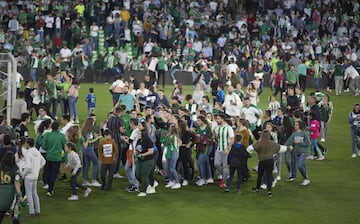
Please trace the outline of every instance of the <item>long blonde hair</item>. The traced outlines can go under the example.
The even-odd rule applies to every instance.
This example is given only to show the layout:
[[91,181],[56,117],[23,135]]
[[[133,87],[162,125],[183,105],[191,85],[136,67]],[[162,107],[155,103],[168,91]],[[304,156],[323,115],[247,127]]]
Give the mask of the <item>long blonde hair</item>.
[[93,129],[94,125],[94,119],[90,117],[88,118],[87,118],[82,129],[81,133],[84,137],[87,134]]
[[270,141],[270,132],[265,130],[265,131],[262,132],[261,137],[259,141],[259,144],[257,146],[257,151],[259,156],[263,156],[265,153],[266,148],[268,144]]
[[73,125],[75,126],[71,126],[68,130],[67,133],[68,141],[71,142],[75,143],[76,144],[80,140],[81,136],[81,131],[79,125]]

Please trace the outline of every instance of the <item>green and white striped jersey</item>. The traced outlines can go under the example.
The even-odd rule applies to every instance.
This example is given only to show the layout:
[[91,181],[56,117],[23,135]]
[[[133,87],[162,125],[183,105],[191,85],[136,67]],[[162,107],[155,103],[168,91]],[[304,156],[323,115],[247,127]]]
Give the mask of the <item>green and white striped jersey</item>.
[[234,132],[231,126],[227,125],[221,126],[217,126],[215,129],[215,133],[217,137],[217,144],[218,142],[217,150],[220,151],[224,151],[228,145],[230,141],[231,140],[229,139],[234,137]]

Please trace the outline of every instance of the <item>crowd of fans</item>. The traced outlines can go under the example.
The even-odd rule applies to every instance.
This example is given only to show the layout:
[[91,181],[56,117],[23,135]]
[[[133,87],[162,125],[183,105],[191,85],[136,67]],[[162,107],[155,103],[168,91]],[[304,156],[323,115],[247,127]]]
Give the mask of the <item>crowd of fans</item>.
[[[28,80],[13,106],[11,127],[1,117],[4,159],[0,166],[11,159],[10,151],[16,153],[20,174],[10,173],[14,179],[20,175],[25,178],[31,173],[31,180],[37,179],[43,162],[38,159],[36,169],[29,171],[26,162],[35,147],[47,159],[41,179],[49,197],[54,196],[54,186],[60,170],[62,181],[67,179],[65,164],[71,169],[70,181],[72,193],[68,200],[78,200],[77,188],[84,190],[85,198],[91,193],[90,185],[106,191],[111,189],[113,177],[121,178],[119,171],[123,166],[129,182],[128,192],[139,192],[138,196],[156,193],[157,182],[153,176],[156,170],[166,178],[166,188],[177,189],[192,183],[199,169],[198,186],[214,183],[214,179],[219,179],[219,186],[229,193],[234,172],[239,172],[236,193],[240,193],[240,185],[250,177],[247,162],[250,152],[257,151],[259,160],[257,184],[253,191],[267,188],[268,196],[272,196],[271,190],[284,176],[281,171],[283,152],[288,173],[286,181],[295,181],[297,166],[303,177],[302,186],[310,184],[305,159],[324,161],[327,150],[316,140],[326,141],[333,108],[329,95],[319,91],[324,88],[330,91],[335,88],[336,96],[351,90],[353,96],[358,96],[360,87],[359,14],[359,1],[274,1],[244,1],[244,14],[238,15],[240,5],[235,1],[77,1],[8,2],[2,9],[1,51],[14,53],[20,65],[28,65],[34,86]],[[93,82],[112,82],[110,88],[114,109],[102,123],[96,121],[96,90],[90,87],[87,99],[89,116],[80,127],[77,106],[79,81],[91,73]],[[30,216],[41,214],[34,181],[26,190]],[[185,94],[176,72],[182,70],[191,72],[194,89],[193,94]],[[261,109],[257,106],[265,85],[270,85],[274,92],[269,98],[269,107]],[[166,71],[170,72],[174,85],[169,99],[159,87],[161,83],[164,89]],[[36,111],[35,128],[36,136],[29,136],[27,125],[33,117],[32,111]],[[130,70],[144,70],[144,80],[137,80],[134,75],[124,78]],[[316,91],[305,96],[306,87],[309,80],[314,81]],[[196,149],[197,167],[194,163],[192,149]],[[83,184],[76,183],[82,169]],[[58,120],[58,103],[61,110],[61,125]],[[20,144],[17,148],[12,145],[11,138]],[[21,202],[21,190],[15,189]],[[326,79],[326,86],[321,86],[321,79]],[[357,156],[355,143],[352,158]],[[93,164],[91,179],[87,176]],[[42,68],[46,73],[46,79],[41,74]],[[263,152],[268,146],[272,150]],[[272,178],[273,169],[277,176]],[[354,115],[351,123],[358,118]],[[357,138],[354,130],[354,143]]]

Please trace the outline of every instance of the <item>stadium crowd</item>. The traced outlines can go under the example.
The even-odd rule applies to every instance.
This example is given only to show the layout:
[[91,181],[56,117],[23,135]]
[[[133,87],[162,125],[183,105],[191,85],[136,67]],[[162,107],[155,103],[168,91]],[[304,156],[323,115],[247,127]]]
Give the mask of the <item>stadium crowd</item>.
[[[138,192],[138,196],[156,193],[156,188],[159,184],[153,176],[157,172],[164,176],[167,188],[179,189],[192,183],[199,174],[196,185],[214,184],[214,179],[219,179],[219,186],[230,192],[235,170],[237,174],[236,193],[241,193],[240,187],[250,176],[247,161],[252,151],[256,151],[259,159],[257,184],[252,191],[259,192],[260,188],[267,189],[268,196],[272,197],[272,189],[283,177],[288,181],[296,181],[296,167],[303,177],[302,186],[310,184],[304,160],[324,160],[327,150],[319,143],[326,141],[333,108],[329,95],[322,92],[335,90],[336,95],[351,91],[352,96],[359,95],[360,75],[359,27],[360,19],[358,1],[290,1],[243,1],[243,14],[239,14],[240,3],[232,0],[222,1],[115,1],[42,1],[1,2],[0,52],[15,54],[19,66],[29,66],[31,80],[26,81],[22,91],[19,77],[18,98],[13,104],[11,124],[6,124],[6,118],[1,117],[1,133],[2,141],[0,171],[6,171],[12,181],[0,186],[0,192],[12,192],[21,202],[25,193],[29,204],[29,216],[40,215],[40,205],[36,188],[40,169],[44,165],[41,180],[48,197],[54,196],[54,186],[60,171],[62,180],[69,179],[72,190],[69,200],[78,200],[77,188],[83,190],[86,198],[91,192],[90,187],[100,187],[105,191],[111,189],[113,178],[122,178],[119,171],[124,169],[129,182],[128,192]],[[103,122],[96,121],[96,96],[91,87],[87,96],[88,117],[80,127],[77,105],[80,82],[89,73],[93,82],[111,82],[110,89],[114,108]],[[350,117],[353,145],[352,157],[359,157],[357,132],[359,105],[355,105]],[[192,76],[193,94],[185,94],[177,76],[177,71],[188,71]],[[259,108],[259,95],[263,94],[264,85],[273,89],[268,108]],[[174,85],[170,96],[165,96],[165,75],[170,74]],[[0,218],[10,209],[11,197],[0,208]],[[34,119],[36,136],[29,136],[28,123]],[[309,80],[314,83],[316,91],[305,95]],[[137,80],[131,71],[144,71],[144,80]],[[281,170],[283,157],[288,173],[283,176]],[[26,189],[18,189],[22,178]],[[78,184],[77,177],[81,175],[84,183]],[[88,175],[92,163],[93,167],[90,179]],[[58,115],[58,105],[60,105],[61,119]],[[71,168],[70,177],[65,167]],[[321,86],[323,78],[327,86]],[[15,221],[17,212],[12,212]]]

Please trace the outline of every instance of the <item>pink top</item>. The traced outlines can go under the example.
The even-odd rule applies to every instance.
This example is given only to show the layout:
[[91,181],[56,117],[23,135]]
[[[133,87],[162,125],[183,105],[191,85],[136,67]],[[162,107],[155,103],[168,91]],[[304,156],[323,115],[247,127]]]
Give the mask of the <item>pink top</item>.
[[77,85],[71,85],[71,87],[70,87],[68,92],[68,96],[77,97],[78,97],[79,93],[79,86]]
[[311,120],[309,125],[310,131],[310,139],[317,139],[319,137],[320,129],[320,123],[319,121],[314,119],[315,120]]

